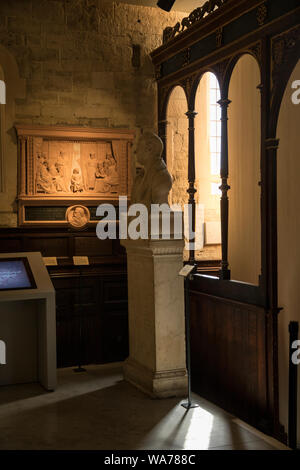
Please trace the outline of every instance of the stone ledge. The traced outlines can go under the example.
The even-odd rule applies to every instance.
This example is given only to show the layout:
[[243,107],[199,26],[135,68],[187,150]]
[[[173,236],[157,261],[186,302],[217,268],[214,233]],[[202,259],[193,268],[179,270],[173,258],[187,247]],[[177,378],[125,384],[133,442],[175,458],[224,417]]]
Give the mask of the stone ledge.
[[[121,245],[125,247],[127,252],[127,255],[136,257],[137,256],[150,257],[161,256],[159,257],[165,256],[169,257],[171,256],[182,257],[183,247],[184,245],[182,240],[170,240],[165,241],[159,240],[122,240]],[[155,243],[159,242],[159,244]]]

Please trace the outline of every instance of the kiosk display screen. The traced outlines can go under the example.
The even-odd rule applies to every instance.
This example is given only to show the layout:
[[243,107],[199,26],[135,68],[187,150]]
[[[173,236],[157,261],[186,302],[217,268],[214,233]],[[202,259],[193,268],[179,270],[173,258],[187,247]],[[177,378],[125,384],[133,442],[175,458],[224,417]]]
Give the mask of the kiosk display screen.
[[36,284],[27,258],[2,258],[0,261],[0,290],[32,289],[36,288]]

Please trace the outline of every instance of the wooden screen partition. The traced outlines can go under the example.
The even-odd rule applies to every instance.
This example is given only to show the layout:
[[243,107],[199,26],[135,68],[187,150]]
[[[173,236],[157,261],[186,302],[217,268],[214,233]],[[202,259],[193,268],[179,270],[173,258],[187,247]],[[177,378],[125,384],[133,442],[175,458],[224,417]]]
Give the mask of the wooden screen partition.
[[[158,87],[158,124],[160,137],[166,144],[167,130],[167,106],[172,90],[179,85],[184,89],[188,105],[187,117],[189,126],[188,185],[189,203],[195,206],[195,99],[198,86],[203,74],[208,71],[215,73],[219,83],[221,98],[219,102],[221,109],[221,199],[222,260],[218,277],[208,277],[197,273],[192,284],[192,369],[194,389],[249,422],[284,441],[285,435],[279,420],[277,329],[277,318],[280,311],[277,296],[277,191],[276,159],[279,142],[276,135],[277,122],[281,101],[290,76],[299,58],[300,49],[299,0],[228,0],[216,1],[210,0],[173,27],[168,27],[163,34],[163,44],[151,54],[155,68]],[[261,201],[261,272],[257,286],[231,280],[228,252],[229,176],[228,110],[230,103],[228,92],[233,69],[243,54],[249,54],[256,60],[260,70],[261,82],[258,87],[261,95],[260,177]],[[194,252],[190,251],[190,262],[194,262]],[[191,224],[195,228],[195,217]]]
[[193,371],[202,371],[192,375],[193,389],[206,398],[215,402],[227,410],[231,411],[252,424],[258,425],[262,428],[266,427],[268,423],[266,412],[267,403],[266,384],[267,363],[265,353],[266,346],[265,341],[266,328],[265,319],[265,312],[263,308],[206,294],[196,291],[191,292],[191,305],[192,363]]

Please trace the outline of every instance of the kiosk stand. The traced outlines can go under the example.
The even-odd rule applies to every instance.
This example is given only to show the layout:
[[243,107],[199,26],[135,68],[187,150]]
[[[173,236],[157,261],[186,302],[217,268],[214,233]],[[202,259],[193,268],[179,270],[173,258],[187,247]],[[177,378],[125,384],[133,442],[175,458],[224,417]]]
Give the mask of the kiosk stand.
[[0,367],[0,385],[6,385],[39,381],[46,390],[54,390],[57,384],[56,373],[56,325],[55,292],[40,252],[25,252],[21,253],[0,254],[0,340],[5,344],[6,360]]

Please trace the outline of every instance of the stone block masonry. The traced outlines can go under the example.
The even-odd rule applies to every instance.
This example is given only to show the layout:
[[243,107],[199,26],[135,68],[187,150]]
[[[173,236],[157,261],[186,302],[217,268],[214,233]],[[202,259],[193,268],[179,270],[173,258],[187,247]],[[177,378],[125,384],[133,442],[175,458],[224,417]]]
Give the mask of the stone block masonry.
[[[157,131],[156,88],[154,73],[149,53],[162,43],[162,33],[164,28],[178,21],[185,15],[177,12],[167,13],[157,8],[144,7],[104,0],[15,0],[11,2],[0,2],[0,43],[14,58],[18,64],[20,77],[26,79],[26,94],[24,99],[18,100],[15,104],[14,123],[22,123],[64,125],[80,125],[98,127],[123,127],[135,129],[139,135],[141,129]],[[2,211],[7,226],[8,214],[12,213],[11,224],[15,224],[14,203],[16,195],[17,165],[4,165],[7,182],[5,197],[0,196],[0,226]],[[132,64],[133,46],[140,45],[140,67]],[[13,158],[16,163],[17,145],[14,141],[14,156],[11,155],[12,147],[4,154],[5,158]]]

